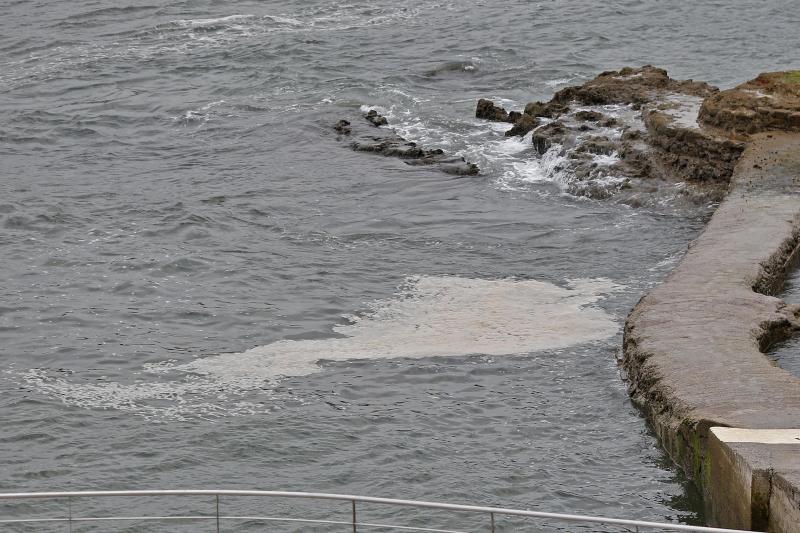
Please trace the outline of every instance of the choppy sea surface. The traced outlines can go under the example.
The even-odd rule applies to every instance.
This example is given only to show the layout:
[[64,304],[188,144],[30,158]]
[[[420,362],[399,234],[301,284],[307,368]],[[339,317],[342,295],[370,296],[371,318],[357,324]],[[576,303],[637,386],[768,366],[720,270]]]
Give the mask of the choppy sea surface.
[[[680,184],[640,208],[570,195],[556,163],[535,157],[528,138],[507,139],[501,127],[473,119],[476,99],[487,96],[512,109],[612,68],[653,63],[676,77],[702,79],[726,87],[765,71],[795,66],[800,16],[792,1],[613,1],[357,2],[321,1],[137,2],[28,0],[5,2],[0,25],[0,395],[0,491],[163,488],[225,488],[326,491],[674,521],[701,522],[696,505],[628,397],[615,361],[625,315],[639,298],[671,269],[714,208],[683,201]],[[376,107],[401,134],[426,146],[466,157],[482,168],[478,177],[463,178],[348,149],[330,128],[339,117]]]

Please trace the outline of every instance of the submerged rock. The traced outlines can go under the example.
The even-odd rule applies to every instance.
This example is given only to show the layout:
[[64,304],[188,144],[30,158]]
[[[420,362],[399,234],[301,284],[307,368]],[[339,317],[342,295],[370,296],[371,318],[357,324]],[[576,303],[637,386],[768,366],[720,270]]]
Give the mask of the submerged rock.
[[477,165],[467,162],[464,158],[448,156],[440,149],[425,149],[414,142],[408,141],[389,128],[376,128],[367,126],[367,122],[373,126],[388,125],[388,120],[373,109],[363,116],[365,122],[351,122],[344,119],[340,120],[334,125],[334,129],[341,133],[350,135],[351,139],[350,146],[355,151],[374,153],[385,156],[403,159],[407,164],[415,166],[424,165],[434,166],[445,173],[462,176],[471,176],[480,173]]
[[346,135],[351,133],[350,122],[346,120],[340,120],[335,124],[334,129],[338,132]]
[[370,123],[377,127],[385,125],[388,125],[388,120],[384,117],[379,114],[376,110],[372,109],[372,110],[368,111],[364,116]]

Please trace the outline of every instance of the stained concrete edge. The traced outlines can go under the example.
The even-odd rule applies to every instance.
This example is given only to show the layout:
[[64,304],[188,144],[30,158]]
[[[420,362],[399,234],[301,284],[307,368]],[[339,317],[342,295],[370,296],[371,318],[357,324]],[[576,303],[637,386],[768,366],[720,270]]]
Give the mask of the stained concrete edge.
[[627,372],[631,397],[644,411],[669,455],[702,490],[711,525],[787,533],[800,533],[800,446],[791,442],[796,428],[800,428],[800,379],[776,366],[762,353],[762,349],[800,329],[796,308],[773,296],[800,254],[800,134],[763,133],[753,136],[736,166],[728,194],[688,252],[664,282],[642,298],[626,320],[623,365]]

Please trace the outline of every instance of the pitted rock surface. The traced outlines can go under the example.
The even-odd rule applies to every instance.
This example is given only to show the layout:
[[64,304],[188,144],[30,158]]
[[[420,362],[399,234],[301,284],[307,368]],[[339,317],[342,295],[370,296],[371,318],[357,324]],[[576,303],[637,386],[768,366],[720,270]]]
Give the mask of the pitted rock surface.
[[723,91],[708,98],[703,103],[699,118],[703,124],[719,129],[731,135],[746,135],[769,130],[800,132],[800,71],[763,73],[756,78],[729,90]]

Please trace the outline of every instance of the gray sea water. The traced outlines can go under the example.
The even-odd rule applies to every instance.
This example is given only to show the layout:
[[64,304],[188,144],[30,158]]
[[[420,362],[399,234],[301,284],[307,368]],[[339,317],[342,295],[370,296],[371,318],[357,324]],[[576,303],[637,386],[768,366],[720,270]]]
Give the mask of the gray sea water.
[[[800,377],[800,337],[795,336],[785,341],[777,344],[768,351],[768,355],[782,368]],[[800,305],[800,270],[795,270],[788,278],[786,282],[781,296],[788,304],[795,305]]]
[[[679,185],[636,210],[611,200],[589,200],[564,193],[567,177],[533,155],[527,139],[507,139],[499,127],[472,118],[477,98],[490,97],[512,109],[612,68],[651,63],[668,69],[673,77],[703,79],[724,87],[796,63],[798,10],[793,1],[608,1],[360,2],[318,1],[140,2],[5,0],[0,25],[0,451],[0,491],[167,488],[225,488],[326,491],[674,521],[702,522],[687,486],[666,459],[628,396],[615,361],[625,315],[640,297],[672,268],[714,207],[683,201]],[[347,149],[330,128],[337,119],[377,107],[406,138],[468,158],[482,167],[479,177],[462,178]],[[151,526],[132,524],[125,531],[154,531]],[[257,530],[256,524],[231,525],[232,530]]]

